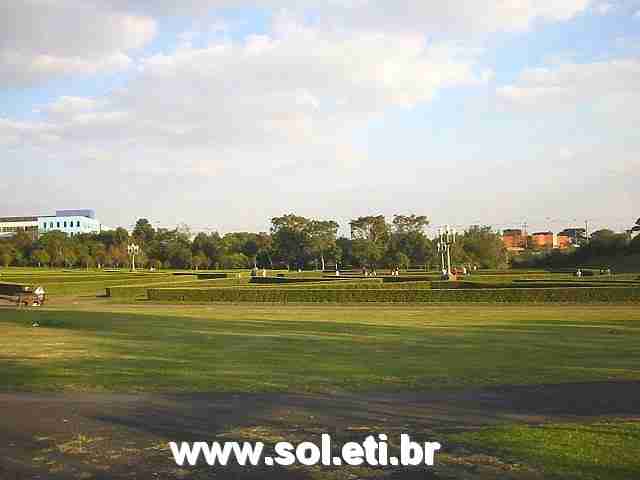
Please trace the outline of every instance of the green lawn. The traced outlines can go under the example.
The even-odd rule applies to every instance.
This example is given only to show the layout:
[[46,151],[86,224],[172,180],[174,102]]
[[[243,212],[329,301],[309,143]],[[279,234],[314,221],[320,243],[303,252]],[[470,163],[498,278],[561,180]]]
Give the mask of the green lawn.
[[[0,387],[5,390],[184,391],[322,391],[411,390],[450,387],[550,383],[620,379],[640,379],[640,310],[635,306],[473,306],[403,307],[382,305],[361,307],[220,305],[190,306],[117,305],[97,301],[42,310],[0,310]],[[33,329],[34,320],[42,326]]]
[[[145,302],[117,304],[104,299],[59,299],[43,309],[0,309],[0,391],[215,392],[288,392],[417,391],[501,385],[519,385],[616,380],[640,380],[640,310],[637,305],[451,305],[429,306],[368,305],[361,306],[216,304],[204,305],[156,305]],[[447,445],[462,445],[474,452],[494,456],[506,465],[522,464],[549,479],[640,479],[640,429],[637,418],[590,418],[578,423],[552,423],[543,425],[507,424],[454,435],[442,431],[440,436]]]
[[627,480],[640,478],[640,421],[624,421],[602,422],[584,424],[547,424],[536,426],[516,425],[494,428],[489,428],[476,432],[453,436],[448,440],[461,442],[476,449],[520,462],[525,461],[555,478],[590,480]]

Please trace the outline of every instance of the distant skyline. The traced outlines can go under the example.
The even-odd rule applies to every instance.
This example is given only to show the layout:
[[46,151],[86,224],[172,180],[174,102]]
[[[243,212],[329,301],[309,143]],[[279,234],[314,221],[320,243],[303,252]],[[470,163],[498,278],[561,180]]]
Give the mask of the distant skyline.
[[94,208],[103,224],[129,226],[142,216],[163,227],[184,223],[199,231],[207,227],[221,232],[268,230],[270,218],[286,213],[339,220],[345,233],[350,218],[370,214],[414,213],[427,215],[433,226],[487,224],[499,229],[520,227],[526,220],[530,231],[582,226],[589,219],[591,228],[628,229],[640,214],[640,1],[522,0],[512,2],[327,0],[278,1],[188,0],[182,2],[130,0],[55,1],[30,0],[0,4],[0,216],[38,214],[66,208]]

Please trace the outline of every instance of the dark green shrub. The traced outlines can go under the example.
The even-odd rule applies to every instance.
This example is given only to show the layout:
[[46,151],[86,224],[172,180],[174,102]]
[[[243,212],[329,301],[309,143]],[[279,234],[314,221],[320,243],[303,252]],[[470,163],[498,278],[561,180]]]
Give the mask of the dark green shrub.
[[226,273],[198,273],[196,277],[200,280],[219,279],[228,278],[228,274]]
[[341,289],[229,288],[225,289],[217,288],[206,289],[186,288],[153,288],[148,290],[148,298],[152,300],[180,302],[272,302],[277,303],[300,302],[323,303],[453,303],[548,303],[640,302],[640,287],[584,287],[582,288],[539,288],[535,289],[517,288],[495,289],[444,289],[440,290],[422,289]]

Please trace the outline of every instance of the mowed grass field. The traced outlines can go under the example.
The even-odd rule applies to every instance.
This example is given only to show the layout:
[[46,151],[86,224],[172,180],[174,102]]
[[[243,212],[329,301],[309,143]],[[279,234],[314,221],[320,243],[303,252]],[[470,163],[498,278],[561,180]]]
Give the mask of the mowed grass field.
[[[569,388],[575,383],[606,382],[640,381],[640,309],[637,304],[397,305],[321,305],[235,304],[178,305],[133,301],[127,303],[94,297],[107,285],[129,283],[133,279],[104,276],[86,280],[76,277],[77,285],[49,280],[54,292],[51,302],[41,309],[0,308],[0,390],[7,392],[98,392],[167,394],[205,392],[276,392],[312,395],[377,394],[406,394],[410,392],[463,392],[471,389],[558,384]],[[513,420],[460,433],[436,432],[445,444],[461,445],[472,454],[489,455],[508,465],[524,465],[537,475],[521,478],[640,479],[640,418],[635,410],[622,416],[603,412],[594,406],[593,413],[534,424]],[[179,282],[186,279],[159,274],[162,281]],[[402,399],[393,407],[402,412]],[[517,471],[504,478],[519,478]],[[59,274],[66,278],[76,274]]]
[[0,374],[4,390],[197,391],[321,391],[400,390],[497,385],[640,379],[640,310],[637,306],[613,305],[585,306],[437,306],[427,307],[393,306],[215,305],[199,306],[86,304],[81,302],[40,310],[0,310],[0,347],[5,365]]

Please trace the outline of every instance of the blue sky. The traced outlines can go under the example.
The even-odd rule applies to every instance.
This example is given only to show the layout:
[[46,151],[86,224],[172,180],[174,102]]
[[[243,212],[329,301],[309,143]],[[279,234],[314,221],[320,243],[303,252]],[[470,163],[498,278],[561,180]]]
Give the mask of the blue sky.
[[189,0],[176,12],[170,2],[98,1],[91,10],[63,0],[47,7],[30,0],[18,6],[0,6],[0,154],[4,181],[0,186],[0,215],[42,214],[62,208],[95,208],[105,225],[129,225],[142,216],[166,226],[187,222],[195,230],[266,230],[270,217],[289,212],[337,220],[343,224],[358,214],[424,213],[434,225],[485,223],[500,228],[515,227],[526,220],[533,229],[558,229],[589,220],[594,227],[627,228],[639,215],[640,191],[633,182],[640,174],[638,128],[640,100],[640,1],[601,2],[588,0],[497,2],[388,2],[288,1],[250,2]]

